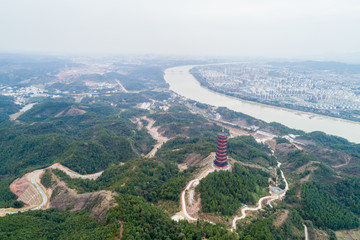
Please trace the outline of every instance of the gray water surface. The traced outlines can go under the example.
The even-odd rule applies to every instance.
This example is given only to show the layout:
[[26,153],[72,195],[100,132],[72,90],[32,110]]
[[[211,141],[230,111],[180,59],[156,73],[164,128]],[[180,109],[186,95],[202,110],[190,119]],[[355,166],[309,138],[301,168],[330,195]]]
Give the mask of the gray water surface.
[[170,90],[171,90],[189,99],[215,106],[227,107],[232,110],[243,113],[267,122],[278,122],[288,127],[302,130],[307,132],[314,131],[322,131],[328,134],[336,135],[347,139],[353,142],[360,143],[360,122],[356,122],[309,113],[266,105],[239,99],[222,94],[214,92],[202,86],[189,71],[194,65],[169,68],[165,70],[165,80],[170,86]]

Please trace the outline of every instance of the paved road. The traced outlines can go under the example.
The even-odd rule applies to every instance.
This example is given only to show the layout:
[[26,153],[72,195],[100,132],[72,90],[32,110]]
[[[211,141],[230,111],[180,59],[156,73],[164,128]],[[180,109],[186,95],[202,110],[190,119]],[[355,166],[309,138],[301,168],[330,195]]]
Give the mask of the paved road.
[[42,200],[40,204],[39,205],[27,207],[19,209],[7,208],[9,209],[0,209],[0,214],[5,215],[9,214],[13,214],[21,212],[23,212],[31,210],[37,210],[43,208],[47,203],[49,199],[45,190],[45,189],[40,182],[40,175],[42,174],[43,170],[42,168],[41,170],[37,170],[33,172],[33,176],[31,178],[31,184],[33,185],[40,195]]
[[[35,188],[41,197],[41,203],[38,205],[34,206],[30,206],[19,209],[9,208],[4,209],[0,209],[0,215],[14,214],[16,213],[23,212],[31,210],[36,210],[41,209],[48,203],[49,199],[44,186],[41,183],[40,179],[40,175],[43,173],[44,169],[39,169],[41,170],[36,170],[32,172],[32,176],[31,177],[30,182]],[[102,173],[103,171],[97,173],[85,175],[82,175],[73,171],[58,163],[57,163],[53,165],[48,168],[57,169],[59,169],[63,171],[68,175],[73,178],[90,179],[95,179],[99,177]]]
[[31,182],[35,187],[41,196],[42,200],[43,201],[39,204],[41,205],[36,206],[32,209],[30,210],[37,210],[43,208],[47,203],[49,199],[45,190],[44,189],[43,185],[40,182],[40,176],[42,172],[43,171],[39,171],[39,173],[38,173],[31,178]]

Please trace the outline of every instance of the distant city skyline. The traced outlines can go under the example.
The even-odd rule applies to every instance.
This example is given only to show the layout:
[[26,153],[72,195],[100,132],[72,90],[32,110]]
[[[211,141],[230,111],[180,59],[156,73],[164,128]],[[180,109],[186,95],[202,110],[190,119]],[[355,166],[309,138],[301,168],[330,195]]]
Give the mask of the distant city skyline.
[[16,0],[0,2],[0,52],[29,52],[75,54],[167,54],[257,57],[290,58],[317,58],[321,60],[353,60],[360,62],[360,32],[358,28],[360,24],[360,2],[353,0],[315,0],[289,1],[281,0],[267,1],[263,0],[253,1],[237,1],[233,0],[217,1],[198,0],[170,1],[161,0],[147,1],[141,0],[125,1],[105,0],[50,1],[42,0]]

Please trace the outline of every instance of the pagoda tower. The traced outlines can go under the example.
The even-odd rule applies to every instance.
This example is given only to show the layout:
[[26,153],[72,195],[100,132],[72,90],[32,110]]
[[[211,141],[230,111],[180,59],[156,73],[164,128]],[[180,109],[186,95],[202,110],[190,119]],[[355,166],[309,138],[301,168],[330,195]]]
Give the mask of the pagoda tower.
[[216,153],[216,157],[213,163],[213,165],[215,168],[227,170],[229,167],[227,160],[227,135],[224,131],[224,128],[222,132],[218,134],[217,148]]

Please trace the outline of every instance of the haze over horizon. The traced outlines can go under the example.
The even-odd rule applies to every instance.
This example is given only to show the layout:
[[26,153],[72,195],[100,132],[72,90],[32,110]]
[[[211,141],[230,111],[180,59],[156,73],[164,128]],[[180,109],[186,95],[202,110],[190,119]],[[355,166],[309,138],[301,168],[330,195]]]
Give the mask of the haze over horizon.
[[34,1],[15,0],[0,2],[0,31],[3,36],[0,40],[0,52],[28,52],[82,54],[158,54],[223,55],[256,57],[301,58],[311,57],[328,59],[346,56],[360,60],[360,32],[357,30],[360,22],[360,2],[353,0],[340,1],[336,0],[298,1],[277,0],[273,1],[237,1],[233,0],[219,1],[170,1],[160,0],[150,1],[138,0],[123,2],[112,0],[101,1],[97,0],[59,1],[33,0]]

